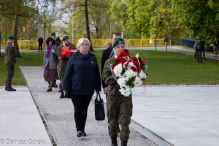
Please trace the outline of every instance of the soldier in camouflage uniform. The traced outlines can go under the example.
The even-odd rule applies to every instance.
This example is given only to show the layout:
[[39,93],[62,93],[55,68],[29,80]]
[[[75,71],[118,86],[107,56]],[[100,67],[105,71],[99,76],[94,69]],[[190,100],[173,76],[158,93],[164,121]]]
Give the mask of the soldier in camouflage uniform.
[[9,39],[8,42],[5,47],[5,61],[7,76],[5,83],[6,83],[6,87],[5,90],[8,91],[16,91],[16,89],[13,89],[11,86],[12,79],[14,74],[14,64],[16,63],[15,50],[12,44],[12,42],[13,44],[16,38],[15,36],[9,36],[8,39]]
[[110,59],[115,59],[120,53],[124,48],[125,44],[124,40],[122,39],[118,39],[114,42],[113,46],[114,50],[114,55],[109,59],[105,63],[102,75],[102,78],[105,83],[108,84],[108,88],[107,107],[107,112],[108,120],[109,126],[108,124],[109,134],[110,135],[112,142],[112,146],[117,146],[117,123],[119,122],[121,126],[120,137],[122,146],[127,146],[127,144],[129,137],[130,132],[129,127],[131,120],[133,106],[132,101],[132,94],[128,97],[123,96],[119,90],[119,85],[117,84],[117,80],[116,78],[112,76],[112,73],[110,65]]
[[[59,64],[59,73],[60,81],[59,88],[59,92],[61,92],[61,94],[60,98],[64,98],[64,93],[62,91],[62,84],[63,80],[66,67],[66,66],[68,62],[68,57],[67,59],[65,55],[64,57],[61,58]],[[64,36],[62,40],[63,41],[63,45],[62,43],[58,48],[58,56],[61,56],[61,53],[62,47],[67,46],[70,48],[75,49],[75,45],[73,44],[68,42],[68,36]]]
[[[53,44],[58,47],[59,47],[60,43],[61,42],[56,41],[56,36],[55,32],[52,32],[51,35],[52,39],[53,37],[54,43]],[[52,88],[53,87],[58,87],[57,83],[56,85],[56,80],[54,80]],[[57,62],[57,64],[58,64],[58,63]]]

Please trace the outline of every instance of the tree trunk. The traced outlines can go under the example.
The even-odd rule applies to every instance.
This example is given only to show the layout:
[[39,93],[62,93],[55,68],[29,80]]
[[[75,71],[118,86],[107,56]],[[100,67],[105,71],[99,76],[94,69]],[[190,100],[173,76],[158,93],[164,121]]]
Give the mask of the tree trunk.
[[20,16],[18,15],[16,15],[15,26],[14,32],[14,36],[16,37],[14,44],[15,51],[16,53],[16,57],[21,57],[20,54],[18,45],[17,41],[18,37],[18,32],[19,22]]
[[[87,37],[90,41],[91,42],[90,38],[89,24],[88,13],[88,9],[87,0],[85,0],[85,13],[86,23],[86,27]],[[91,44],[90,49],[91,53],[93,50],[92,42]]]

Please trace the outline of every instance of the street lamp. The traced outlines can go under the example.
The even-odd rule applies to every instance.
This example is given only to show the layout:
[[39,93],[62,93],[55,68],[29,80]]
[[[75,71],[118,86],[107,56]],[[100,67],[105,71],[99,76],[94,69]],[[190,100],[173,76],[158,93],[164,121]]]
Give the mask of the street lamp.
[[44,49],[45,47],[45,40],[46,42],[45,33],[45,12],[47,8],[47,5],[43,5],[45,6],[42,6],[44,11]]
[[156,43],[157,36],[157,12],[160,12],[157,10],[153,11],[155,12],[156,18],[156,23],[155,36],[155,50],[156,52],[157,42]]

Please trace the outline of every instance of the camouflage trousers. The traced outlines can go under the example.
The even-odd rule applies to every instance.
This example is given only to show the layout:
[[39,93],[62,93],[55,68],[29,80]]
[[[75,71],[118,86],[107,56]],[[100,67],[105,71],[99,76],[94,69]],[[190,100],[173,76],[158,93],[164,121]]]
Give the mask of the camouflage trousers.
[[128,141],[130,132],[129,127],[129,125],[131,121],[132,111],[133,107],[132,100],[132,96],[130,95],[129,97],[125,97],[122,95],[108,95],[107,100],[107,108],[108,124],[109,133],[110,137],[118,136],[117,135],[117,126],[118,122],[119,122],[121,126],[120,137],[121,141]]
[[59,89],[62,90],[62,85],[64,77],[64,75],[67,64],[68,61],[66,61],[60,60],[59,67],[59,76],[60,80]]
[[5,83],[6,83],[6,86],[11,86],[12,79],[14,74],[14,64],[5,64],[6,66],[6,71],[7,75]]

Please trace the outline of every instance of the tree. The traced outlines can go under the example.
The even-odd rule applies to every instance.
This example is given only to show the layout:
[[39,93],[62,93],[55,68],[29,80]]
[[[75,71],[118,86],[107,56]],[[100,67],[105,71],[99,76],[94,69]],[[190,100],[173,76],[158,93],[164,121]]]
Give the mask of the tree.
[[199,0],[173,0],[173,8],[174,14],[173,16],[174,20],[178,22],[178,26],[182,27],[186,27],[190,30],[192,31],[192,37],[196,39],[201,39],[205,41],[206,43],[206,47],[209,47],[209,43],[213,42],[215,36],[219,36],[219,31],[218,29],[219,25],[218,8],[219,4],[214,1],[214,5],[212,0],[205,0],[207,1]]
[[[172,4],[172,0],[125,0],[122,2],[119,0],[114,0],[111,6],[111,10],[110,10],[114,17],[115,18],[120,20],[121,24],[122,27],[124,31],[128,31],[133,30],[133,32],[137,34],[140,38],[145,38],[154,37],[155,32],[155,28],[156,14],[157,14],[158,25],[157,29],[158,35],[159,38],[165,37],[174,38],[179,37],[181,33],[183,28],[178,28],[177,26],[177,22],[173,21],[172,17],[173,13]],[[158,10],[159,11],[155,14],[154,10]]]

